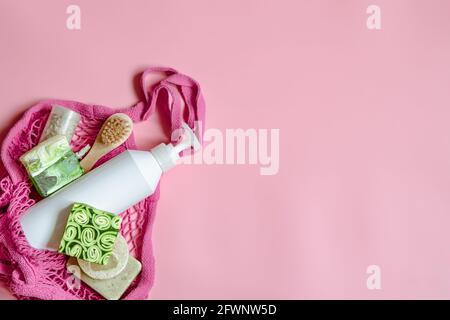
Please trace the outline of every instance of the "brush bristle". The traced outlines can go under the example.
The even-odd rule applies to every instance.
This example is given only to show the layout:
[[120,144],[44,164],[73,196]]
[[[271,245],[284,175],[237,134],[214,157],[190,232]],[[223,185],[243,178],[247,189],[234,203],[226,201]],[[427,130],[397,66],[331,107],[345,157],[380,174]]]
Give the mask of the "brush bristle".
[[132,128],[132,124],[131,120],[127,117],[117,116],[113,116],[109,118],[105,124],[101,133],[101,139],[104,144],[109,145],[119,143],[123,143],[129,136],[131,132]]

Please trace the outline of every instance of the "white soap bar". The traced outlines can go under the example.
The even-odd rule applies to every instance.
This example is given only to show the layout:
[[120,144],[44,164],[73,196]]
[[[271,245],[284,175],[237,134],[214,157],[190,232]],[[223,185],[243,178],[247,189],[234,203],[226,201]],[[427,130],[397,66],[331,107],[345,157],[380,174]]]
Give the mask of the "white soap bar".
[[[129,257],[127,266],[125,268],[120,274],[113,278],[105,280],[101,280],[93,279],[80,270],[80,280],[87,284],[90,287],[101,295],[108,300],[119,300],[140,272],[142,268],[142,266],[140,262],[130,255]],[[77,263],[77,259],[72,257],[67,261],[67,268],[72,271],[74,266],[79,267]]]

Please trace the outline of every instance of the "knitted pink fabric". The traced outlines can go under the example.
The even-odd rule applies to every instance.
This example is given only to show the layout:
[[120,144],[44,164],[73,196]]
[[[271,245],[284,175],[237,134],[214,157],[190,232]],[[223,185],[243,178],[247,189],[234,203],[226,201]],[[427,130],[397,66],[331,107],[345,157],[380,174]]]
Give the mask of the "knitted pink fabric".
[[[195,120],[204,125],[205,104],[198,83],[191,78],[179,73],[175,69],[154,67],[146,70],[141,77],[145,100],[130,108],[118,110],[103,106],[82,104],[78,102],[51,100],[41,102],[30,108],[9,132],[2,145],[1,158],[5,169],[0,170],[0,280],[8,285],[12,293],[20,299],[103,299],[96,292],[83,284],[78,289],[68,285],[68,279],[74,276],[66,271],[67,257],[56,252],[37,250],[30,246],[23,234],[19,219],[37,200],[27,176],[19,161],[20,156],[37,144],[41,133],[53,104],[61,105],[81,113],[82,120],[71,143],[76,152],[87,144],[92,144],[104,120],[112,114],[118,112],[126,113],[136,122],[147,120],[155,109],[159,93],[163,91],[167,91],[167,110],[170,116],[172,130],[179,128],[183,119],[193,129]],[[153,222],[159,194],[159,187],[154,194],[123,213],[122,233],[128,243],[131,254],[142,262],[143,270],[124,295],[122,299],[146,299],[152,286],[154,277],[154,259],[151,239]],[[137,149],[133,134],[124,144],[101,159],[98,165],[110,159],[126,149]],[[167,76],[150,90],[146,90],[146,79],[153,72],[163,73]],[[181,109],[184,103],[185,112]]]

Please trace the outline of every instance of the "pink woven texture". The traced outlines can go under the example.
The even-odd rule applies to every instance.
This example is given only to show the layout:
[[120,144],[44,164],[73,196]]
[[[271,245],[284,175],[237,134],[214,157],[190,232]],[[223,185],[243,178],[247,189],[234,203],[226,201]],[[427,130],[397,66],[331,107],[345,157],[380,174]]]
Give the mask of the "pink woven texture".
[[[20,156],[37,144],[53,104],[65,106],[81,114],[82,119],[71,142],[72,147],[76,152],[88,144],[92,145],[106,117],[118,112],[126,113],[136,122],[147,120],[156,108],[156,102],[159,91],[164,90],[168,92],[167,110],[172,115],[171,119],[172,129],[179,128],[182,120],[187,122],[192,128],[196,119],[204,123],[204,102],[198,84],[192,79],[170,68],[150,68],[143,73],[142,82],[146,100],[130,108],[118,110],[103,106],[89,105],[77,102],[53,100],[44,101],[30,108],[8,134],[3,143],[1,155],[6,172],[0,182],[0,281],[6,282],[12,292],[20,299],[80,299],[95,300],[103,298],[83,283],[79,288],[70,285],[70,280],[74,277],[66,269],[67,257],[57,252],[38,250],[31,247],[23,234],[19,219],[39,198],[33,190],[25,171],[19,161]],[[146,299],[153,284],[154,276],[154,259],[151,238],[152,228],[159,192],[159,187],[154,194],[121,214],[123,219],[121,231],[128,243],[130,253],[142,263],[142,271],[124,295],[122,299]],[[100,160],[97,166],[127,149],[137,149],[133,134],[129,139],[121,146],[108,154]],[[155,86],[151,93],[147,92],[145,83],[147,75],[154,72],[163,72],[168,76]],[[181,108],[183,102],[187,110],[185,114]]]

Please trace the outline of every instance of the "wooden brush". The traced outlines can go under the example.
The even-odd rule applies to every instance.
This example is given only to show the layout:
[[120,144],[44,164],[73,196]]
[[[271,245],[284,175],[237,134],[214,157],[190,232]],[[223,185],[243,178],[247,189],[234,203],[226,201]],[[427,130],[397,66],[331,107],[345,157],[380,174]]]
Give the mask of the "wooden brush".
[[109,117],[104,123],[97,136],[94,144],[85,158],[79,163],[86,173],[91,170],[99,159],[105,155],[118,147],[126,141],[132,133],[133,122],[126,114],[118,113]]

